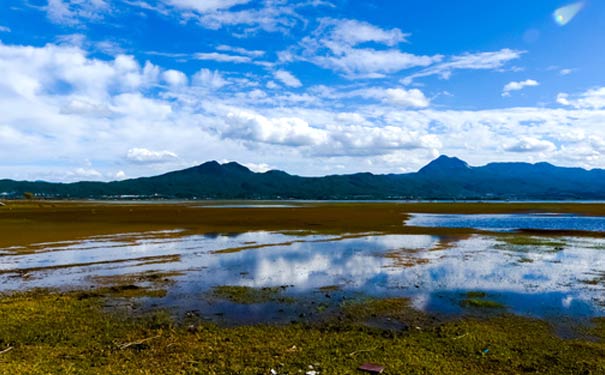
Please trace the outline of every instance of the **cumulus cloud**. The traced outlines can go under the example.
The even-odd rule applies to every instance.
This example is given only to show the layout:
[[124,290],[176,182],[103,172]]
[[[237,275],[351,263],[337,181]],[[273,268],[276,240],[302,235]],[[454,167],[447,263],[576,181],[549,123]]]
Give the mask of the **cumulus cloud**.
[[289,87],[297,88],[302,86],[302,82],[291,73],[287,71],[283,70],[279,70],[275,72],[274,73],[274,77],[285,85]]
[[165,150],[161,151],[157,151],[151,150],[144,148],[132,148],[127,151],[126,159],[131,162],[138,163],[150,164],[163,163],[173,161],[179,157],[175,153]]
[[537,152],[550,152],[556,150],[556,146],[551,142],[546,140],[542,140],[530,137],[521,137],[518,141],[503,148],[507,151],[514,152],[528,153]]
[[492,70],[502,68],[508,62],[520,58],[526,51],[514,50],[505,48],[498,51],[471,53],[467,53],[450,57],[445,61],[422,70],[405,78],[401,82],[404,84],[411,84],[414,79],[429,76],[436,75],[443,79],[449,79],[454,71],[459,70]]
[[[557,164],[596,167],[605,166],[605,142],[602,136],[605,107],[600,102],[602,88],[594,88],[583,93],[560,96],[566,107],[550,108],[525,107],[478,110],[456,110],[428,107],[430,101],[419,88],[409,89],[357,82],[340,86],[316,86],[294,93],[286,89],[265,91],[265,83],[256,72],[220,72],[204,68],[188,78],[191,86],[164,85],[167,70],[124,54],[109,58],[92,57],[79,47],[66,45],[31,47],[0,44],[0,71],[6,72],[0,84],[0,157],[14,162],[14,166],[0,166],[2,177],[38,178],[47,176],[43,169],[23,166],[56,164],[55,180],[75,180],[74,169],[85,158],[91,158],[101,176],[81,178],[116,179],[115,165],[129,161],[123,172],[130,176],[150,175],[212,159],[252,160],[258,164],[276,165],[289,172],[303,174],[346,173],[364,170],[382,173],[416,169],[441,152],[458,156],[475,165],[487,161],[510,161],[547,160]],[[270,69],[263,78],[276,80]]]
[[182,72],[175,70],[170,69],[162,73],[163,80],[167,83],[172,86],[178,87],[179,86],[186,86],[188,83],[188,79],[186,75]]
[[261,173],[262,173],[266,172],[275,168],[265,163],[243,163],[243,165],[254,172]]
[[142,66],[131,56],[125,55],[119,55],[112,60],[105,60],[89,59],[84,51],[77,47],[49,45],[41,48],[3,45],[0,41],[0,67],[6,76],[0,85],[16,94],[24,97],[31,98],[40,93],[59,95],[79,95],[97,98],[107,98],[110,94],[136,91],[153,85],[157,80],[160,69],[149,62]]
[[510,92],[512,91],[516,91],[521,90],[526,87],[538,86],[539,84],[538,82],[532,79],[526,79],[528,80],[520,81],[512,81],[508,83],[503,87],[502,96],[510,96]]
[[239,112],[230,112],[226,118],[226,126],[221,132],[221,136],[231,138],[249,141],[254,141],[272,144],[293,146],[295,147],[320,143],[325,142],[327,135],[324,130],[311,127],[308,122],[302,119],[293,117],[268,118],[259,114],[241,111]]
[[355,90],[342,94],[332,94],[338,97],[353,97],[358,96],[364,98],[370,98],[377,99],[385,103],[404,108],[427,108],[430,102],[421,90],[417,89],[390,88],[386,89],[374,88],[367,88]]
[[415,107],[420,108],[429,106],[429,101],[419,89],[413,89],[407,90],[398,88],[396,89],[388,89],[385,91],[387,96],[387,100],[392,103],[398,105],[405,107]]
[[574,95],[570,97],[570,95],[566,93],[559,93],[557,96],[557,103],[567,106],[569,106],[580,109],[600,109],[605,108],[605,87],[596,88],[590,89],[583,93],[578,95]]
[[228,84],[228,82],[222,75],[219,71],[213,71],[203,68],[196,73],[195,73],[192,79],[193,84],[199,86],[207,87],[215,89],[219,89],[224,86]]

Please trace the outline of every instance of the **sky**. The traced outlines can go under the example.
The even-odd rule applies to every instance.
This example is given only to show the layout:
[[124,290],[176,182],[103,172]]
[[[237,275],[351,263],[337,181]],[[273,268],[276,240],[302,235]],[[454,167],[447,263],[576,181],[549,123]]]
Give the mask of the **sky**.
[[605,169],[605,1],[511,0],[503,1],[395,0],[2,0],[0,4],[0,178],[70,182],[81,180],[113,180],[152,175],[192,166],[211,160],[236,161],[258,172],[276,169],[307,176],[361,172],[396,173],[413,172],[441,154],[458,157],[475,166],[499,161],[548,162],[562,166]]

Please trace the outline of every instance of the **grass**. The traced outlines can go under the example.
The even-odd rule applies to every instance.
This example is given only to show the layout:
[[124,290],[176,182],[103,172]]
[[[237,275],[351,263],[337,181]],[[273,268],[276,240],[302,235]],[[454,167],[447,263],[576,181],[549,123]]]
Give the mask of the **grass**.
[[482,309],[501,309],[506,307],[503,304],[487,299],[488,296],[487,293],[480,291],[471,291],[466,293],[466,298],[461,301],[460,304],[462,307],[466,307]]
[[210,294],[210,297],[228,300],[232,302],[243,304],[251,304],[269,302],[274,301],[284,303],[292,302],[292,299],[287,297],[282,297],[281,294],[288,286],[274,287],[255,288],[243,286],[221,285],[213,288]]
[[510,245],[520,246],[543,247],[549,247],[562,250],[566,245],[565,241],[561,239],[548,237],[542,237],[521,235],[515,234],[516,235],[500,236],[499,239]]
[[[0,301],[0,315],[4,318],[0,330],[0,348],[14,348],[0,355],[0,374],[268,374],[272,368],[279,374],[298,374],[312,366],[322,374],[357,374],[356,368],[362,363],[371,362],[386,365],[385,374],[509,374],[513,373],[570,374],[599,374],[605,372],[605,344],[601,341],[564,340],[554,336],[549,326],[541,321],[511,316],[503,316],[487,319],[467,319],[445,322],[435,322],[395,335],[386,335],[384,330],[360,325],[359,321],[375,314],[385,314],[393,319],[406,319],[407,302],[401,299],[359,302],[343,307],[346,318],[339,323],[290,324],[278,326],[261,325],[224,328],[192,318],[179,323],[163,310],[143,315],[134,315],[118,309],[108,313],[102,307],[106,297],[78,298],[78,293],[55,293],[44,290],[4,296]],[[594,334],[602,338],[605,334],[605,323],[595,324]]]

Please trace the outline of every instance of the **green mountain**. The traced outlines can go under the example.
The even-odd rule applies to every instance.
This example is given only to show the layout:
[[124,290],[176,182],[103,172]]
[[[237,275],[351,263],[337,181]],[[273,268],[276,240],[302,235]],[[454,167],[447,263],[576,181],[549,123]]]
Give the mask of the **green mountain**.
[[302,177],[275,170],[262,173],[256,173],[235,162],[223,164],[212,161],[190,168],[156,176],[109,182],[94,182],[58,183],[0,180],[0,197],[17,198],[29,191],[38,197],[68,199],[160,199],[369,199],[427,199],[564,200],[605,200],[605,170],[600,169],[564,168],[545,163],[493,163],[474,168],[458,158],[441,156],[415,173],[378,175],[363,173],[317,177]]

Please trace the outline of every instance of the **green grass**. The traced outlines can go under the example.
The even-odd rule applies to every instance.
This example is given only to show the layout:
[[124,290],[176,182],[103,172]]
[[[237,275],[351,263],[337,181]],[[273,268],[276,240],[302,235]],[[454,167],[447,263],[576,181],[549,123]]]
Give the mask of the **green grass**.
[[[363,362],[373,362],[386,366],[385,374],[501,374],[524,373],[559,374],[605,374],[605,344],[601,341],[564,340],[554,336],[548,324],[541,321],[511,316],[504,316],[488,319],[469,319],[425,324],[397,335],[386,335],[384,330],[364,326],[358,323],[369,316],[385,314],[393,319],[405,319],[406,301],[401,299],[360,301],[343,308],[346,318],[339,323],[290,324],[281,326],[261,325],[224,328],[198,320],[176,321],[163,310],[137,316],[119,309],[107,313],[103,308],[106,297],[78,298],[78,294],[37,291],[6,296],[0,299],[0,349],[14,348],[0,355],[0,374],[268,374],[272,368],[280,374],[299,374],[311,365],[323,374],[358,374],[356,368]],[[601,322],[594,327],[596,337],[605,337],[605,325]]]
[[479,291],[471,291],[466,294],[466,298],[461,301],[460,304],[463,307],[467,307],[485,309],[497,309],[506,308],[503,304],[487,299],[488,296],[487,293]]

